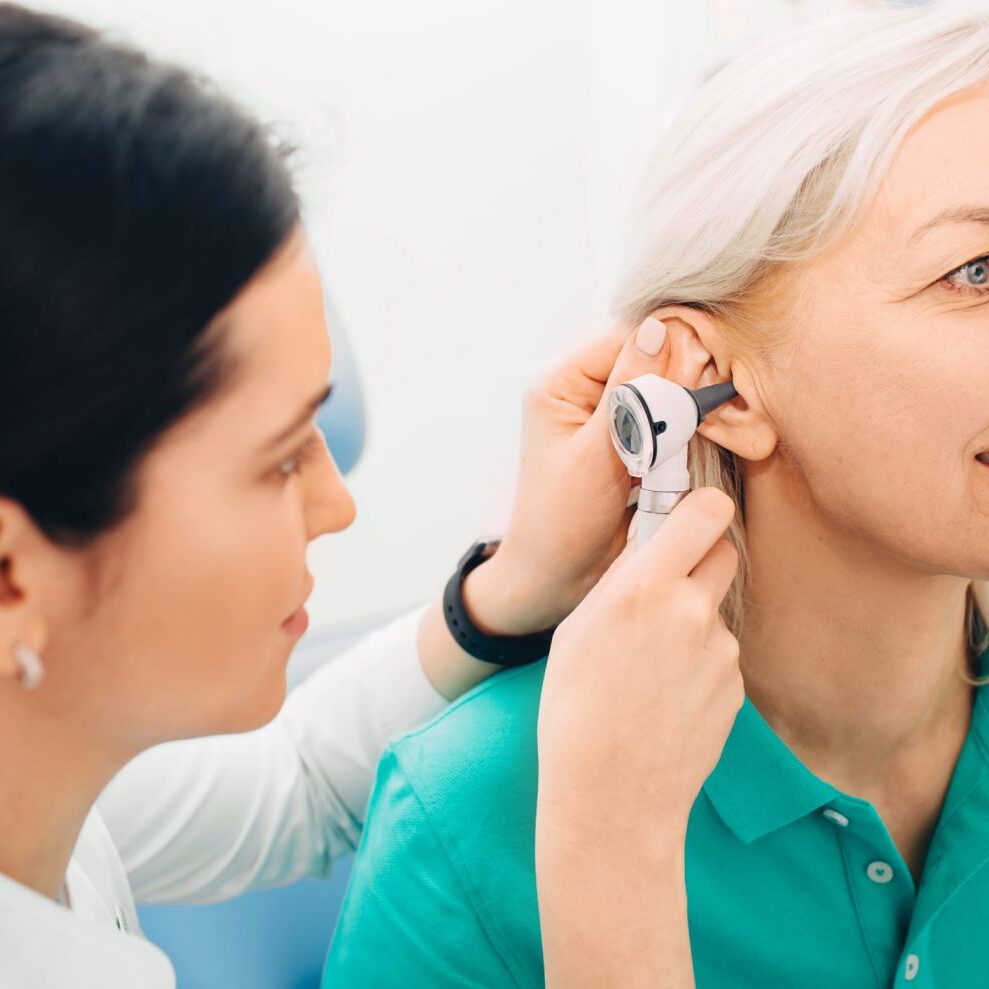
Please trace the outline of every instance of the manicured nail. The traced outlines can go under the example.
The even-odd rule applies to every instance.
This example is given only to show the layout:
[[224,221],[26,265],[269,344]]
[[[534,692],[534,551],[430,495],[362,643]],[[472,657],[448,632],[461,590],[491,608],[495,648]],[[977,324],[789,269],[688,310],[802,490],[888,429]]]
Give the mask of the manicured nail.
[[650,356],[656,356],[661,350],[665,341],[667,328],[663,322],[652,317],[647,317],[638,328],[636,338],[636,346],[643,353]]

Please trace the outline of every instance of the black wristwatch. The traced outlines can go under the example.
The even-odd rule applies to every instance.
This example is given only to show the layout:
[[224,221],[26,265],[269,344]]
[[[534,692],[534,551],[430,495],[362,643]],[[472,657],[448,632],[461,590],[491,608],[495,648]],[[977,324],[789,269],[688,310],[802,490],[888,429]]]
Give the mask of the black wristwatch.
[[509,636],[487,635],[474,625],[464,607],[461,591],[463,581],[470,572],[493,555],[501,541],[499,537],[494,536],[478,539],[460,559],[456,570],[447,582],[444,593],[444,614],[447,625],[455,639],[466,652],[482,661],[505,666],[519,666],[533,663],[547,655],[556,626],[524,636]]

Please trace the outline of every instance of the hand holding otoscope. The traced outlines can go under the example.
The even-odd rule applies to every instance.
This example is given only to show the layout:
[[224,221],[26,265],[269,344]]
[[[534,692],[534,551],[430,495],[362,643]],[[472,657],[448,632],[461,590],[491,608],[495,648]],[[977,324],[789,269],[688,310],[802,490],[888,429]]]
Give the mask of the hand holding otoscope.
[[[555,631],[545,674],[538,728],[540,779],[537,807],[536,866],[548,989],[603,985],[659,985],[687,989],[694,985],[686,911],[684,848],[689,813],[698,792],[718,760],[744,696],[737,641],[720,617],[720,605],[735,577],[739,556],[723,535],[736,511],[731,497],[711,487],[690,491],[686,446],[703,419],[738,394],[730,381],[696,389],[662,377],[669,368],[688,364],[676,350],[687,345],[691,329],[682,321],[669,319],[671,332],[654,359],[656,371],[612,380],[601,400],[609,414],[611,441],[630,475],[642,478],[635,521],[636,534],[591,591]],[[576,901],[583,905],[580,911],[562,909]]]

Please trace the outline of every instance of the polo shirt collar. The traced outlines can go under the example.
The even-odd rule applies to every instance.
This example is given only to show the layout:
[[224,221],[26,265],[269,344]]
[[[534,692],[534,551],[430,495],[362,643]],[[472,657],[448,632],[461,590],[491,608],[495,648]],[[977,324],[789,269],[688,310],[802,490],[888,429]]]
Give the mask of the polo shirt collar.
[[730,732],[720,759],[702,787],[719,814],[731,830],[745,843],[749,843],[810,813],[840,795],[840,791],[813,774],[791,750],[746,697]]
[[[730,732],[720,759],[704,784],[703,789],[721,818],[739,839],[747,844],[801,818],[843,796],[842,792],[810,771],[780,737],[746,696]],[[977,689],[970,731],[976,733],[980,742],[989,741],[989,687]],[[989,670],[989,649],[980,655],[980,671],[984,676]],[[988,760],[989,745],[979,745],[979,753]]]

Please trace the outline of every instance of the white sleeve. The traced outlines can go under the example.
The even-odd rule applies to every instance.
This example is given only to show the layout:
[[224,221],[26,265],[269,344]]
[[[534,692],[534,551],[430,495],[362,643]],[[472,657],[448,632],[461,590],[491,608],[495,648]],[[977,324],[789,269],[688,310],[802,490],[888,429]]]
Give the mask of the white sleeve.
[[228,898],[252,887],[281,885],[306,876],[328,876],[334,858],[356,849],[378,759],[389,739],[437,714],[447,703],[426,678],[418,657],[418,628],[428,603],[380,628],[316,671],[290,693],[278,717],[258,731],[165,743],[138,756],[112,780],[96,802],[118,849],[138,902],[208,902]]

